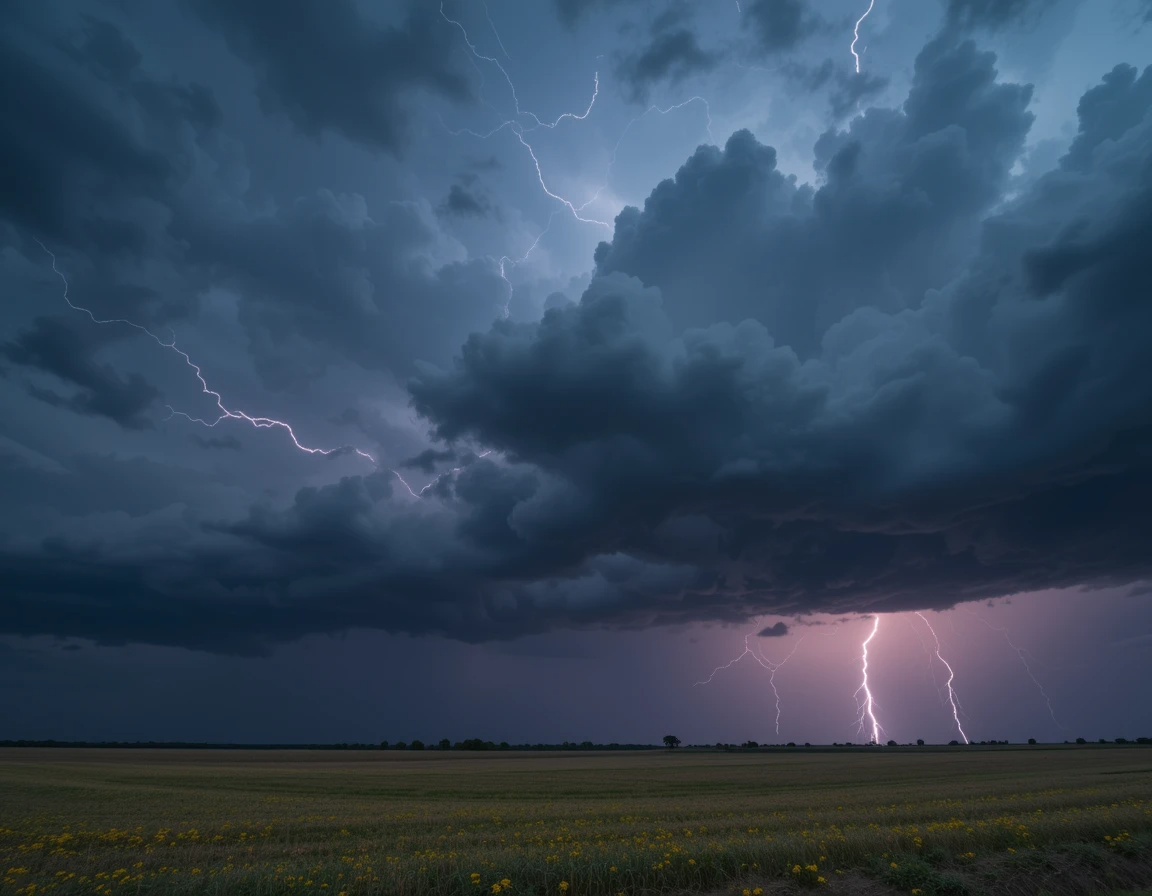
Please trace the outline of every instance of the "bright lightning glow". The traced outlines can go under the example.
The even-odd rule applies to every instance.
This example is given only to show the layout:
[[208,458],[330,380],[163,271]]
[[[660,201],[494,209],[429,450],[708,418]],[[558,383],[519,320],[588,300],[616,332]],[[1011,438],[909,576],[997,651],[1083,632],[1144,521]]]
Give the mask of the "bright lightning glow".
[[960,723],[959,716],[959,702],[953,687],[954,673],[952,667],[942,656],[940,650],[940,641],[930,622],[920,611],[915,614],[921,618],[931,633],[935,644],[935,656],[945,667],[948,671],[949,676],[946,685],[950,704],[955,723],[961,736],[966,744],[970,742]]
[[[483,80],[483,74],[476,65],[476,61],[484,61],[496,66],[508,84],[513,100],[516,117],[530,117],[535,124],[526,127],[514,119],[504,119],[495,128],[483,133],[467,128],[451,129],[441,120],[441,124],[450,135],[458,137],[466,134],[485,141],[506,128],[512,132],[527,151],[533,163],[541,189],[548,197],[561,203],[578,222],[595,225],[611,230],[612,223],[583,215],[584,210],[595,201],[606,188],[620,145],[632,125],[654,111],[663,115],[697,101],[704,105],[709,139],[714,143],[710,106],[703,97],[695,96],[663,109],[653,105],[627,123],[613,149],[603,183],[586,202],[580,205],[565,197],[556,193],[548,186],[541,164],[533,146],[524,135],[539,128],[555,129],[565,118],[580,121],[589,116],[595,104],[599,90],[598,72],[594,74],[594,90],[587,109],[582,113],[565,112],[550,122],[541,120],[535,113],[522,109],[515,86],[509,74],[496,58],[480,53],[460,22],[448,17],[440,3],[440,17],[459,30],[470,52],[473,65]],[[504,254],[497,262],[500,276],[508,286],[508,299],[503,309],[505,319],[510,315],[509,306],[513,293],[513,286],[507,275],[507,264],[515,266],[524,263],[540,243],[541,238],[549,231],[556,215],[552,213],[547,224],[522,256],[515,258]],[[485,15],[505,58],[511,59],[485,5]],[[499,111],[485,102],[499,116]]]
[[749,655],[760,665],[770,672],[769,683],[773,691],[775,700],[775,735],[780,736],[781,700],[774,678],[777,671],[790,660],[804,639],[804,635],[799,639],[788,654],[782,661],[775,663],[758,653],[749,643],[751,633],[745,635],[744,642],[744,649],[736,658],[721,666],[715,668],[708,678],[697,682],[693,686],[709,684],[717,673],[734,665],[744,657]]
[[1056,725],[1063,730],[1068,731],[1057,719],[1050,699],[1042,685],[1033,672],[1028,660],[1027,651],[1017,646],[1011,639],[1009,630],[1007,628],[995,626],[967,608],[963,608],[967,613],[980,621],[993,630],[1002,633],[1010,647],[1017,653],[1029,677],[1039,691],[1045,702],[1051,718]]
[[[860,705],[860,716],[858,720],[858,725],[861,732],[870,724],[871,730],[871,743],[880,744],[883,730],[877,721],[874,712],[874,702],[868,681],[868,646],[877,633],[879,625],[879,615],[874,615],[874,624],[869,636],[862,642],[862,677],[861,684],[855,694]],[[862,691],[864,695],[863,700],[859,700]]]
[[[326,449],[307,446],[299,441],[293,428],[289,423],[277,419],[259,416],[252,416],[240,410],[233,410],[226,407],[219,393],[209,388],[199,365],[193,362],[188,354],[176,346],[174,335],[171,342],[165,342],[149,329],[128,319],[98,319],[90,309],[74,304],[69,296],[69,283],[64,273],[58,268],[56,256],[41,241],[36,241],[50,257],[53,271],[61,280],[64,286],[63,298],[71,309],[85,313],[95,324],[125,324],[144,333],[160,346],[178,354],[193,371],[201,385],[202,393],[212,396],[220,413],[216,419],[210,422],[168,406],[169,417],[178,416],[212,429],[225,419],[245,421],[257,429],[277,427],[286,431],[297,449],[308,454],[326,456],[338,453],[352,452],[376,464],[375,458],[367,452],[350,445]],[[456,467],[438,475],[424,487],[416,490],[395,469],[389,469],[413,497],[419,498],[444,477],[461,471],[462,467]],[[491,450],[487,450],[477,456],[485,457],[491,454]]]
[[860,73],[860,58],[855,49],[857,41],[859,40],[859,28],[861,24],[871,12],[874,6],[875,0],[870,0],[869,6],[862,16],[856,21],[854,29],[854,37],[849,49],[855,60],[855,69],[856,73]]

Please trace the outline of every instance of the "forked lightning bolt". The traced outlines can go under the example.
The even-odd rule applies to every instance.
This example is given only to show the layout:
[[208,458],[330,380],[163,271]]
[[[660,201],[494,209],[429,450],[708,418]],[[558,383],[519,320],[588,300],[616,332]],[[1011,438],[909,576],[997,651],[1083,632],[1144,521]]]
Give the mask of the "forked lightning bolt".
[[[881,735],[883,730],[877,721],[874,711],[874,702],[868,680],[868,646],[878,632],[880,615],[874,615],[874,624],[869,636],[862,642],[862,677],[861,684],[855,693],[860,709],[860,716],[858,720],[858,727],[861,732],[870,724],[871,730],[871,743],[876,744],[881,744]],[[862,691],[863,699],[859,698]]]
[[935,657],[944,665],[948,672],[948,678],[946,685],[949,700],[954,720],[958,730],[965,743],[969,744],[969,740],[961,725],[959,718],[959,702],[953,687],[954,673],[952,667],[942,656],[939,638],[927,618],[920,611],[915,614],[920,617],[928,628],[933,638],[935,646]]
[[214,427],[225,419],[243,420],[257,428],[279,427],[286,431],[297,448],[305,453],[325,455],[350,451],[375,463],[375,459],[369,454],[358,448],[348,445],[328,449],[309,447],[300,442],[290,424],[273,418],[252,416],[242,411],[234,411],[224,406],[221,395],[209,387],[199,366],[192,361],[187,353],[177,347],[174,336],[171,342],[165,342],[148,328],[126,319],[99,319],[88,309],[74,304],[68,295],[69,285],[65,275],[57,266],[56,257],[45,245],[37,240],[41,247],[50,256],[53,270],[64,284],[64,300],[72,309],[86,313],[95,324],[125,324],[143,332],[161,346],[178,354],[193,371],[202,388],[202,393],[213,397],[220,412],[217,419],[210,422],[173,409],[169,406],[170,415],[180,416],[208,427]]
[[1007,628],[995,626],[977,614],[967,608],[963,608],[967,613],[983,623],[990,628],[1003,634],[1008,644],[1018,655],[1029,677],[1037,688],[1045,702],[1051,718],[1058,728],[1068,731],[1057,719],[1050,699],[1042,685],[1033,672],[1027,658],[1027,651],[1017,646],[1011,639],[1009,630]]
[[871,12],[874,6],[875,0],[870,0],[869,6],[860,18],[856,21],[854,29],[854,37],[850,46],[850,51],[855,60],[855,69],[856,73],[860,73],[860,58],[855,48],[859,38],[859,27]]
[[727,663],[714,669],[707,679],[696,682],[693,687],[710,683],[717,673],[734,665],[749,654],[756,662],[769,671],[769,683],[773,691],[775,699],[775,730],[778,737],[780,733],[781,701],[774,679],[776,672],[790,660],[805,637],[800,638],[789,653],[782,661],[775,663],[758,653],[749,643],[750,633],[745,635],[744,642],[744,651],[734,659]]
[[[37,239],[37,242],[50,258],[53,272],[60,278],[64,286],[63,299],[69,307],[85,314],[96,324],[124,324],[144,333],[161,347],[172,351],[181,357],[186,365],[192,369],[201,386],[202,393],[214,397],[219,414],[212,422],[169,407],[170,416],[178,416],[210,428],[214,427],[226,419],[244,421],[256,428],[280,428],[287,432],[296,448],[305,453],[325,456],[351,451],[375,464],[376,460],[370,453],[351,445],[328,448],[310,447],[300,442],[292,426],[287,422],[267,417],[250,415],[240,410],[232,410],[224,405],[221,395],[209,387],[199,365],[192,361],[188,354],[176,346],[175,336],[167,343],[146,327],[127,319],[98,319],[90,309],[74,304],[69,295],[69,284],[65,274],[58,268],[55,254]],[[413,496],[419,498],[441,479],[462,470],[458,467],[440,474],[427,485],[418,490],[413,489],[398,471],[389,469]],[[484,457],[491,453],[490,449],[479,456]]]
[[[541,120],[535,113],[522,108],[513,80],[498,59],[481,53],[470,38],[462,23],[447,16],[441,2],[440,15],[445,21],[459,30],[475,64],[476,60],[492,64],[500,71],[511,93],[516,118],[510,119],[504,118],[495,128],[483,133],[466,128],[450,129],[441,121],[447,132],[453,136],[469,135],[481,139],[487,139],[506,129],[512,132],[527,151],[533,163],[539,185],[548,197],[557,201],[579,222],[611,229],[611,222],[584,216],[584,210],[597,200],[608,184],[608,177],[615,162],[618,149],[624,137],[632,125],[653,111],[662,115],[696,101],[705,106],[709,139],[715,142],[712,132],[710,108],[705,98],[697,96],[663,109],[653,105],[627,123],[614,147],[604,181],[588,200],[579,205],[549,188],[541,164],[533,146],[525,137],[527,133],[540,128],[555,129],[565,118],[580,122],[590,115],[599,93],[598,72],[594,73],[594,90],[588,106],[583,113],[565,112],[552,121]],[[507,276],[507,265],[523,264],[538,246],[542,237],[548,232],[555,217],[555,212],[549,216],[548,224],[540,233],[522,256],[516,258],[506,255],[498,259],[499,274],[508,286],[510,303],[513,287]],[[503,44],[500,36],[485,6],[485,14],[505,58],[511,58]],[[533,123],[527,126],[515,119],[529,117]],[[504,307],[504,317],[510,316],[507,302]],[[499,116],[499,111],[489,105]]]

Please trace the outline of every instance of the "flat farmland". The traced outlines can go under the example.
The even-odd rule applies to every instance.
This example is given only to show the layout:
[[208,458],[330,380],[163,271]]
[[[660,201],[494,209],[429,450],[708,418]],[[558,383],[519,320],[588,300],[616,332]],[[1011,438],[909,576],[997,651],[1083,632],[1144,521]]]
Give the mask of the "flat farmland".
[[1152,881],[1152,748],[1036,747],[766,752],[519,753],[70,749],[4,749],[0,759],[0,892],[30,896],[37,893],[390,894],[532,894],[560,896],[673,893],[723,893],[745,896],[811,890],[863,894],[1090,893],[1138,889]]

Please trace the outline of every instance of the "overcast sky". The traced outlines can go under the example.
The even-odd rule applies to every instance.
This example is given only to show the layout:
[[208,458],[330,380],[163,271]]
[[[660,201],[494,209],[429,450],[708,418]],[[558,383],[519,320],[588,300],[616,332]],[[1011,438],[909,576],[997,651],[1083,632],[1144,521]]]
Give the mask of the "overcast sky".
[[1152,734],[1152,569],[1152,4],[1142,0],[514,0],[169,0],[13,0],[0,9],[0,302],[0,660],[0,738],[328,741],[464,738],[656,742],[670,730],[686,741],[868,741],[873,721],[857,703],[865,659],[881,738],[1056,740]]

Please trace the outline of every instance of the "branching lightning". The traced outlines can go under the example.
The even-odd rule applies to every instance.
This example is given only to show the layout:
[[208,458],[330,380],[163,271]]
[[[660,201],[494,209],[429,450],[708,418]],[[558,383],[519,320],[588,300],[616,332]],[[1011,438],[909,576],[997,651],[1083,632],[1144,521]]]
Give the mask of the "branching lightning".
[[[874,702],[868,681],[868,646],[875,636],[879,627],[879,615],[874,615],[874,624],[869,636],[862,642],[862,681],[855,694],[860,710],[860,715],[858,721],[858,728],[862,733],[870,723],[871,730],[871,743],[876,744],[881,743],[882,728],[879,724],[874,713]],[[862,691],[864,696],[861,701],[860,695]]]
[[776,664],[757,652],[748,642],[752,634],[745,634],[744,643],[744,649],[736,658],[721,666],[716,667],[707,679],[696,682],[693,687],[710,683],[717,673],[734,665],[746,656],[750,656],[760,665],[769,671],[769,683],[773,691],[775,700],[775,735],[780,736],[781,698],[774,680],[776,672],[790,660],[804,639],[805,635],[799,639],[785,658]]
[[256,428],[280,427],[288,433],[296,448],[310,454],[328,455],[351,451],[375,464],[375,458],[367,452],[350,445],[326,449],[307,446],[300,442],[291,425],[284,421],[268,417],[252,416],[240,410],[231,410],[224,405],[220,394],[209,387],[199,366],[193,362],[188,354],[177,347],[174,336],[171,342],[165,342],[148,328],[126,319],[99,319],[88,309],[73,303],[68,295],[69,285],[65,275],[57,266],[56,256],[41,242],[37,241],[42,249],[50,256],[53,270],[64,284],[64,301],[73,309],[85,313],[95,324],[125,324],[144,333],[160,346],[178,354],[193,371],[201,385],[202,393],[213,397],[220,413],[216,420],[210,422],[173,409],[169,405],[170,416],[180,416],[210,428],[214,427],[225,419],[244,420]]
[[967,613],[983,623],[991,629],[1003,634],[1008,644],[1018,655],[1028,675],[1044,699],[1052,721],[1061,729],[1067,731],[1068,729],[1057,720],[1051,701],[1044,688],[1033,672],[1028,660],[1028,654],[1026,650],[1017,646],[1012,640],[1008,628],[996,626],[967,608],[963,608]]
[[935,648],[935,656],[946,668],[949,676],[946,685],[949,701],[956,726],[966,745],[970,742],[960,723],[959,716],[960,708],[958,698],[953,687],[954,673],[952,667],[942,656],[939,638],[928,619],[920,611],[915,614],[920,617],[928,628],[934,640]]
[[[64,286],[63,299],[70,308],[86,314],[93,323],[103,325],[124,324],[144,333],[161,347],[177,354],[194,373],[201,386],[202,393],[214,397],[219,413],[216,419],[210,421],[167,406],[169,417],[177,416],[212,429],[225,420],[238,420],[246,422],[257,429],[280,428],[287,432],[295,447],[306,454],[329,456],[334,454],[351,452],[375,464],[376,460],[370,453],[351,445],[328,448],[311,447],[300,442],[293,428],[288,422],[268,417],[250,415],[241,410],[234,410],[226,407],[220,394],[209,387],[199,365],[192,361],[189,355],[177,346],[174,334],[171,341],[165,342],[147,327],[126,319],[100,319],[88,308],[74,304],[69,295],[69,283],[64,273],[58,268],[56,255],[37,239],[36,241],[50,258],[53,272],[60,278]],[[397,470],[389,469],[413,497],[419,498],[443,478],[461,471],[462,467],[455,467],[438,475],[426,485],[418,490],[413,488]],[[478,457],[485,457],[491,454],[491,450],[487,450]]]
[[[449,134],[458,137],[466,134],[485,141],[505,129],[510,130],[528,153],[533,163],[538,182],[545,195],[561,204],[578,222],[595,225],[611,230],[611,222],[584,216],[584,211],[595,202],[606,188],[620,145],[631,126],[654,110],[663,115],[694,102],[701,102],[705,108],[709,139],[714,143],[710,106],[703,97],[695,96],[663,109],[653,105],[627,123],[613,149],[603,183],[588,200],[579,205],[554,191],[547,184],[543,170],[534,148],[524,135],[540,128],[555,129],[565,118],[580,122],[589,116],[599,94],[599,72],[594,72],[594,90],[588,106],[583,113],[565,112],[552,121],[544,121],[531,111],[522,109],[515,86],[508,72],[495,57],[485,55],[479,51],[460,22],[447,16],[441,2],[440,14],[444,21],[458,28],[470,53],[473,64],[483,80],[483,74],[476,65],[476,61],[489,62],[500,71],[511,92],[515,113],[515,118],[504,118],[495,128],[483,133],[467,128],[451,129],[441,119],[441,123]],[[523,263],[535,250],[555,219],[555,211],[549,217],[548,223],[521,257],[517,258],[505,255],[498,259],[499,276],[508,284],[509,296],[502,313],[508,318],[513,288],[507,276],[507,264],[515,266]],[[511,59],[485,5],[485,15],[504,56]],[[528,126],[521,124],[517,119],[528,117],[533,123]],[[486,103],[499,116],[499,111]]]
[[870,0],[868,8],[856,22],[854,28],[854,37],[850,46],[850,51],[855,60],[855,69],[856,73],[860,73],[860,57],[856,51],[855,47],[859,39],[859,27],[871,12],[874,6],[875,0]]

